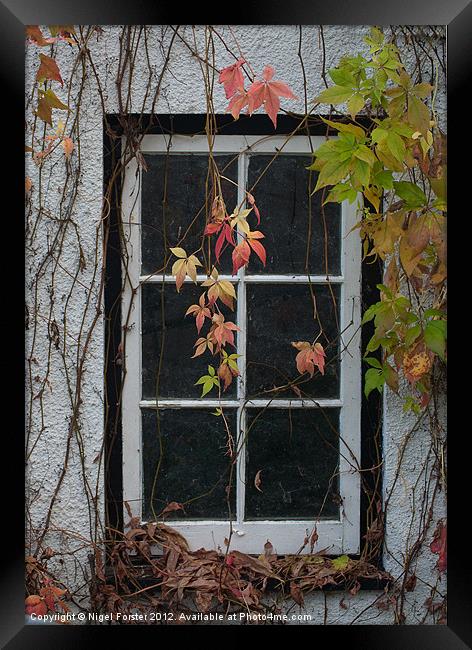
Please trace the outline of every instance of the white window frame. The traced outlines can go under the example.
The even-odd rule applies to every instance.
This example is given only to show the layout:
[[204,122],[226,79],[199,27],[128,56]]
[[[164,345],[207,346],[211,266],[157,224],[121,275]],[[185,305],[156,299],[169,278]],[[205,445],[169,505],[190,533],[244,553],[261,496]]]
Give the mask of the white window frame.
[[[245,408],[265,406],[270,401],[270,408],[340,407],[340,429],[339,490],[342,501],[339,520],[321,519],[285,521],[244,521],[244,480],[245,454],[243,450],[238,459],[236,509],[231,547],[246,553],[261,553],[267,540],[271,541],[277,554],[298,553],[306,536],[310,535],[316,525],[318,536],[317,548],[327,548],[330,554],[358,553],[360,544],[360,487],[361,411],[361,340],[360,333],[361,311],[361,239],[350,232],[357,219],[357,206],[342,202],[341,259],[341,275],[324,276],[288,275],[247,275],[244,267],[240,269],[237,276],[219,276],[237,284],[237,323],[241,330],[236,337],[240,368],[245,368],[246,334],[246,298],[245,283],[289,283],[336,284],[340,286],[340,322],[341,328],[340,399],[304,400],[300,399],[254,400],[250,402],[244,400],[243,376],[238,382],[237,399],[170,399],[142,400],[141,394],[141,287],[144,282],[176,282],[171,275],[140,275],[141,172],[134,158],[127,166],[123,183],[122,210],[127,257],[126,281],[122,299],[122,321],[127,323],[122,407],[123,465],[123,500],[129,503],[134,515],[142,517],[142,470],[141,409],[146,408],[184,407],[214,408],[220,405],[237,408],[240,431],[245,432]],[[218,135],[214,138],[213,153],[238,153],[238,204],[242,204],[249,154],[254,153],[274,153],[309,154],[326,139],[319,136],[270,136]],[[191,549],[225,549],[224,540],[229,535],[229,521],[179,521],[168,522],[186,538]],[[145,135],[141,147],[142,153],[208,153],[207,136]],[[309,543],[302,552],[310,553]],[[206,275],[199,275],[199,282],[206,279]]]

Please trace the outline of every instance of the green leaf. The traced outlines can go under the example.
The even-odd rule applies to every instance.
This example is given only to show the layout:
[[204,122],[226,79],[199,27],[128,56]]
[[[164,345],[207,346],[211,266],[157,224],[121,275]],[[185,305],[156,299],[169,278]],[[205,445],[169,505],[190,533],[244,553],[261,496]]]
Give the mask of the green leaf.
[[345,178],[348,173],[351,162],[350,160],[340,163],[337,161],[329,161],[323,166],[318,177],[316,186],[314,192],[328,185],[334,185]]
[[391,171],[386,170],[376,173],[373,179],[373,183],[387,190],[393,190],[394,187],[393,182],[393,176]]
[[353,124],[341,122],[337,122],[321,117],[322,121],[330,126],[340,132],[348,133],[352,133],[355,137],[361,139],[365,138],[365,132],[363,128],[359,126]]
[[359,93],[355,93],[347,100],[347,105],[350,115],[354,118],[364,106],[365,102],[363,95]]
[[419,99],[409,94],[408,103],[408,121],[413,127],[425,136],[429,128],[430,114],[428,107]]
[[343,571],[347,568],[349,561],[349,557],[346,555],[342,555],[332,560],[332,564],[335,569],[339,571]]
[[374,352],[379,348],[381,344],[381,340],[374,335],[367,344],[366,349],[367,352]]
[[385,129],[381,127],[377,127],[372,131],[371,136],[372,142],[377,143],[385,141],[387,139],[389,132]]
[[380,291],[385,294],[385,296],[389,299],[393,299],[393,294],[390,288],[383,284],[380,283],[376,285],[376,288]]
[[385,382],[383,371],[371,368],[366,371],[365,377],[364,394],[367,399],[372,390],[376,389],[381,393]]
[[358,159],[362,160],[372,166],[378,161],[373,151],[366,146],[361,144],[355,151],[355,155]]
[[355,86],[355,80],[353,74],[345,67],[338,67],[327,71],[332,80],[337,86],[346,87],[351,87]]
[[414,208],[418,208],[427,204],[427,197],[420,187],[413,183],[405,181],[394,182],[395,191],[398,196],[406,201],[407,207]]
[[446,334],[446,321],[442,320],[432,320],[427,323],[425,327],[424,336],[425,342],[428,348],[442,359],[445,360]]
[[403,163],[406,151],[405,145],[401,136],[396,133],[389,131],[386,139],[386,143],[391,153],[398,161]]
[[354,157],[353,163],[352,176],[354,181],[359,185],[365,187],[369,185],[370,177],[370,168],[369,164],[364,161]]
[[378,359],[374,357],[366,357],[364,360],[371,366],[380,370],[382,369],[382,365]]
[[208,380],[208,381],[204,383],[202,391],[202,397],[209,393],[212,389],[214,385],[214,383],[212,380]]
[[427,318],[431,318],[436,316],[444,318],[444,312],[441,311],[441,310],[430,308],[431,309],[427,309],[424,313],[424,317]]
[[362,319],[362,325],[368,322],[374,318],[382,304],[383,303],[379,302],[372,305],[366,310]]
[[421,326],[418,324],[414,326],[407,330],[407,332],[405,336],[405,346],[410,347],[414,341],[418,338],[421,333]]
[[209,365],[208,367],[208,371],[210,376],[214,376],[215,374],[215,370],[213,366]]
[[357,197],[357,193],[355,189],[353,189],[351,185],[347,183],[337,183],[332,189],[323,203],[334,202],[340,203],[348,199],[351,204],[354,203]]
[[348,87],[344,86],[335,85],[326,89],[319,94],[314,100],[316,102],[335,105],[345,103],[353,94],[353,89]]

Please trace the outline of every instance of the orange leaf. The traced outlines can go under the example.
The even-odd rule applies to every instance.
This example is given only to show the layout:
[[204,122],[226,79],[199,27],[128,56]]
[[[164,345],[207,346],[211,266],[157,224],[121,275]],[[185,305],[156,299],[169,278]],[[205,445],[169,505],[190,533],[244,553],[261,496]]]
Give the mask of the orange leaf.
[[53,39],[45,39],[38,25],[31,25],[25,27],[26,35],[32,42],[41,47],[46,46],[55,41]]
[[232,382],[233,376],[230,369],[226,363],[222,363],[219,367],[217,372],[218,376],[224,383],[224,390],[225,392]]
[[316,343],[311,345],[307,342],[292,342],[292,346],[299,350],[299,352],[296,357],[296,366],[300,374],[309,373],[312,378],[315,371],[315,366],[319,368],[320,373],[324,375],[325,353],[321,343]]
[[256,239],[252,239],[252,236],[258,232],[254,233],[249,233],[252,235],[248,239],[249,244],[265,266],[266,262],[266,251],[263,245]]
[[235,275],[239,269],[247,264],[249,260],[250,254],[250,248],[246,240],[241,241],[234,249],[232,253],[233,267],[233,275]]
[[47,607],[45,603],[41,597],[37,595],[29,595],[25,600],[25,610],[28,615],[34,614],[39,615],[45,615],[47,612]]

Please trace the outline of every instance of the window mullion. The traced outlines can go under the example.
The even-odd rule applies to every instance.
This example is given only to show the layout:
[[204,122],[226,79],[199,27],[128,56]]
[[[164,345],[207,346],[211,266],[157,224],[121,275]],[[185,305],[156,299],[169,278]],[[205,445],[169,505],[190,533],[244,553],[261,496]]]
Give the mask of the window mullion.
[[[239,404],[237,415],[237,447],[239,451],[236,471],[237,507],[237,523],[241,524],[244,519],[245,493],[245,445],[240,444],[244,440],[246,419],[244,406],[246,379],[246,299],[245,276],[245,269],[243,265],[238,272],[237,311],[237,325],[240,329],[237,334],[237,342],[238,366],[240,373],[237,382],[237,397]],[[241,153],[238,160],[238,206],[244,206],[247,169],[247,157],[245,153]],[[238,232],[237,238],[241,237]]]

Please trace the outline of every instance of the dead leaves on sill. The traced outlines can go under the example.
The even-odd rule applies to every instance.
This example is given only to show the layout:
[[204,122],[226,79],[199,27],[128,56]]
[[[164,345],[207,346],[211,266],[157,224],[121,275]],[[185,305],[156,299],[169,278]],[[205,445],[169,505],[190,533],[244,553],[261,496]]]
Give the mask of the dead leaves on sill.
[[[198,611],[205,613],[219,606],[248,609],[255,612],[265,610],[263,598],[268,591],[282,592],[284,598],[291,598],[301,607],[304,602],[304,594],[331,585],[347,586],[351,594],[358,593],[361,578],[390,579],[388,574],[365,562],[342,556],[333,560],[323,554],[325,549],[316,554],[278,556],[273,553],[272,545],[267,542],[261,555],[256,557],[234,550],[223,552],[202,549],[190,551],[184,538],[170,527],[164,524],[151,523],[140,525],[138,518],[132,518],[123,539],[114,544],[110,554],[110,561],[114,579],[106,581],[102,570],[97,571],[98,598],[102,605],[115,611],[127,602],[146,597],[153,606],[165,606],[171,609],[188,606],[188,602],[193,602]],[[163,555],[153,555],[153,549],[157,543],[163,550]]]

